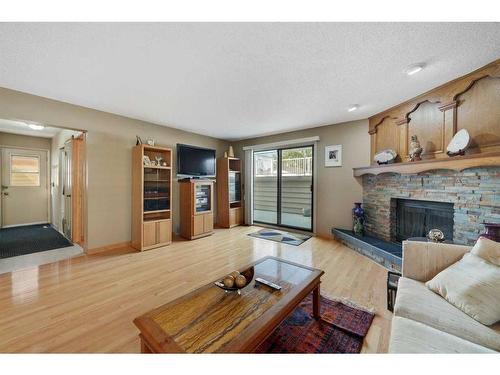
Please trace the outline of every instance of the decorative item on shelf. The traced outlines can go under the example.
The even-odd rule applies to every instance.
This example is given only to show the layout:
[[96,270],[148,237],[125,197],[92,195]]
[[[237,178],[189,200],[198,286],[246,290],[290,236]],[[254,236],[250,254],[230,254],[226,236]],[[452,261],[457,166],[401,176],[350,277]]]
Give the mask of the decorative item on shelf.
[[166,161],[162,161],[161,164],[161,166],[165,167],[169,166],[168,165]]
[[151,166],[151,161],[149,157],[150,156],[144,155],[143,158],[143,165],[146,166]]
[[149,146],[155,146],[155,140],[151,138],[148,138],[147,141],[146,141]]
[[229,146],[228,156],[232,158],[234,158],[234,151],[232,146]]
[[490,239],[497,242],[500,242],[500,223],[484,223],[485,229],[485,233],[482,234],[478,237],[482,237]]
[[228,154],[226,150],[224,153],[224,158],[228,158]]
[[161,165],[163,158],[160,156],[155,156],[156,164],[157,166],[161,166],[162,164]]
[[431,229],[428,234],[427,237],[429,241],[436,242],[443,242],[445,241],[445,237],[443,232],[441,230],[437,229]]
[[411,140],[409,150],[409,158],[411,162],[418,161],[422,160],[421,157],[423,150],[418,139],[416,135],[412,135],[414,136],[411,136]]
[[332,145],[328,146],[325,146],[325,167],[338,167],[342,166],[342,145]]
[[462,129],[456,133],[452,139],[447,147],[447,155],[451,157],[459,155],[464,155],[466,150],[470,143],[470,135],[466,129]]
[[157,166],[157,162],[154,160],[152,161],[151,162],[151,166]]
[[355,235],[363,235],[364,233],[364,209],[361,207],[362,203],[360,202],[355,202],[354,205],[355,205],[353,209],[352,208],[353,222],[353,230]]
[[249,285],[253,279],[254,275],[254,267],[251,267],[246,270],[241,272],[237,271],[234,271],[227,275],[221,280],[215,282],[215,285],[224,290],[228,292],[236,291],[241,296],[241,289]]
[[136,136],[136,145],[139,145],[143,143],[141,138],[137,135]]
[[374,155],[374,160],[377,164],[381,165],[382,164],[387,164],[394,163],[395,160],[397,156],[397,154],[394,150],[390,149],[386,149],[381,151]]

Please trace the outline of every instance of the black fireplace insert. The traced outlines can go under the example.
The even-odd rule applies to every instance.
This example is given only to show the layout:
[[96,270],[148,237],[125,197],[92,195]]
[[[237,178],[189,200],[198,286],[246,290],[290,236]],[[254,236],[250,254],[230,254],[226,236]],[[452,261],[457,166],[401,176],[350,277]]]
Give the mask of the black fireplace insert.
[[453,203],[418,200],[406,199],[395,199],[395,205],[393,205],[395,217],[393,221],[395,227],[393,231],[394,239],[399,242],[412,237],[426,237],[430,229],[440,229],[444,234],[446,240],[453,241],[453,218],[454,212]]

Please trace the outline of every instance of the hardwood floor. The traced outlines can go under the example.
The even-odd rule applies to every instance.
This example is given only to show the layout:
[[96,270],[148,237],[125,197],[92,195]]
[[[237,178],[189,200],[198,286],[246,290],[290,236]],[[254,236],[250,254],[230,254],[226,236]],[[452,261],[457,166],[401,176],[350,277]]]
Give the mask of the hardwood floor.
[[0,275],[0,352],[141,352],[138,331],[132,322],[134,318],[211,281],[222,275],[267,255],[271,255],[323,269],[325,273],[322,279],[321,292],[328,297],[346,298],[360,305],[375,308],[376,315],[363,347],[363,352],[387,352],[392,314],[386,310],[386,294],[385,283],[387,271],[382,267],[333,240],[313,238],[297,247],[251,237],[246,234],[256,231],[258,227],[236,227],[232,229],[217,229],[214,235],[193,241],[175,240],[170,246],[144,252],[136,252],[128,248],[109,254],[84,256]]

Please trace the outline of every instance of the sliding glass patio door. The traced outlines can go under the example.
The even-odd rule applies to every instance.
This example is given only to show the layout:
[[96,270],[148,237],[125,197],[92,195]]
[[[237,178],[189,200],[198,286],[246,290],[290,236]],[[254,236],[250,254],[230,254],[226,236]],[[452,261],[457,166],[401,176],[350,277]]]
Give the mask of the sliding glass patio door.
[[304,146],[302,147],[287,148],[254,152],[253,211],[254,222],[268,224],[309,231],[313,231],[313,146]]
[[262,151],[254,152],[254,177],[253,186],[254,190],[253,197],[253,211],[254,222],[278,225],[278,202],[277,198],[278,194],[278,150],[272,150],[268,151]]

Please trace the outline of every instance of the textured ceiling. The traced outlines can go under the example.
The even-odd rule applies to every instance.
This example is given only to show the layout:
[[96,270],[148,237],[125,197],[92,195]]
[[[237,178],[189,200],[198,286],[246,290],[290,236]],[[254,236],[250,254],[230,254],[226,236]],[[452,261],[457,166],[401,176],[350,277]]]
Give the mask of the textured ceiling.
[[[0,86],[143,120],[225,139],[238,139],[365,118],[484,65],[500,57],[500,23],[183,23],[102,23],[64,24],[2,23],[0,27]],[[408,64],[424,62],[428,67],[411,77],[403,73]],[[347,112],[349,104],[360,104],[359,111]]]

